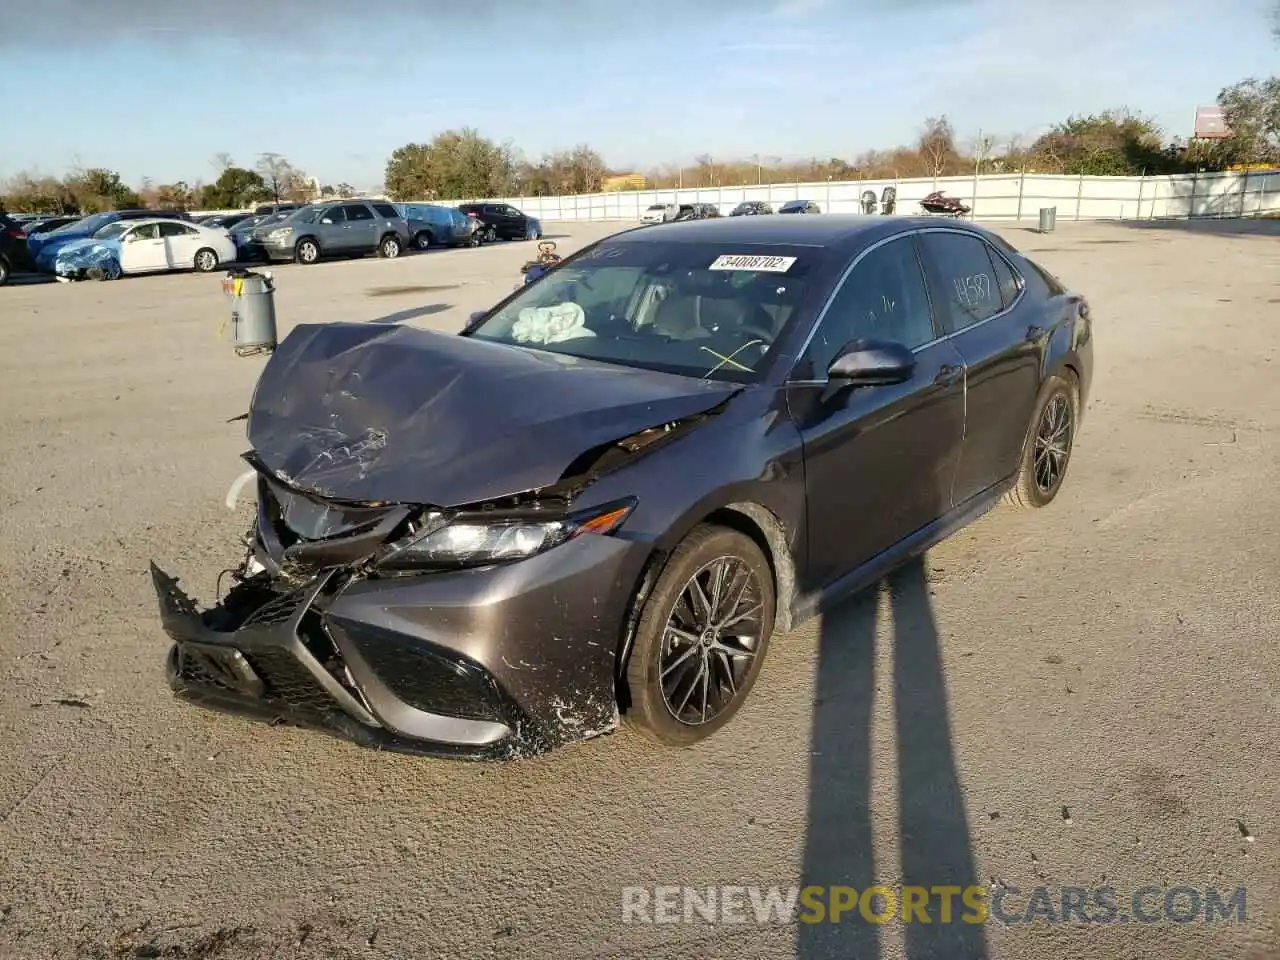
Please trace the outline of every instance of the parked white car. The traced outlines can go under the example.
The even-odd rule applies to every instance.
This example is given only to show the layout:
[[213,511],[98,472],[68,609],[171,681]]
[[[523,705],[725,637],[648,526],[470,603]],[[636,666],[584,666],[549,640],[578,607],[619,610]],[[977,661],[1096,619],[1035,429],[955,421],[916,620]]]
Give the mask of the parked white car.
[[62,279],[80,279],[87,276],[102,279],[112,279],[121,275],[188,269],[209,273],[237,259],[237,247],[229,231],[223,228],[211,228],[184,221],[162,218],[120,220],[98,231],[94,236],[70,243],[58,250],[54,272]]
[[646,209],[641,216],[641,222],[647,224],[669,222],[675,219],[679,210],[679,205],[672,203],[655,203]]

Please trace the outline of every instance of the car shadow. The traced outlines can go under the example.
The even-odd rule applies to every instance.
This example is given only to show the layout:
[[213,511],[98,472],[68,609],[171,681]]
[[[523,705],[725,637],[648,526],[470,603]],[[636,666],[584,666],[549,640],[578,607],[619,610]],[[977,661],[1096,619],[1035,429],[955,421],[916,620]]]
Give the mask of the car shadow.
[[[961,921],[965,911],[958,891],[978,884],[967,814],[952,747],[945,681],[924,561],[918,558],[866,591],[823,616],[811,740],[808,821],[802,871],[802,886],[817,885],[827,889],[839,885],[856,889],[859,903],[836,922],[798,923],[795,954],[802,960],[870,960],[881,957],[880,924],[866,920],[861,912],[863,892],[871,885],[889,886],[892,898],[869,904],[873,916],[892,911],[890,923],[901,924],[906,960],[976,960],[989,956],[983,926]],[[870,734],[877,681],[875,674],[877,622],[885,593],[894,646],[892,682],[897,756],[897,833],[901,859],[900,873],[891,863],[875,863],[873,816],[888,817],[888,811],[872,811],[870,791],[873,751]],[[929,923],[902,923],[901,890],[894,887],[898,876],[902,887],[957,887],[950,923],[941,922],[938,895],[928,897]]]
[[38,285],[42,284],[55,283],[56,279],[52,274],[34,273],[29,273],[25,272],[21,273],[15,272],[10,277],[7,282],[6,286]]
[[382,324],[391,324],[407,322],[418,318],[437,314],[450,309],[453,305],[446,303],[434,303],[406,309],[368,321],[369,323]]

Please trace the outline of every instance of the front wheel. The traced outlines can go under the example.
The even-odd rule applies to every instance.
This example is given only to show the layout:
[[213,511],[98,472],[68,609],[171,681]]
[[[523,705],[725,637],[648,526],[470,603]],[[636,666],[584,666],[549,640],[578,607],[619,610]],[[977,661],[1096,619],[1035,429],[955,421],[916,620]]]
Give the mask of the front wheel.
[[211,249],[205,248],[200,250],[196,253],[193,261],[195,270],[199,272],[207,273],[216,270],[219,264],[219,259],[215,251]]
[[313,264],[317,262],[320,256],[320,250],[317,243],[313,240],[309,239],[304,239],[297,244],[295,250],[295,262],[302,264]]
[[420,251],[426,252],[432,245],[432,238],[429,232],[424,230],[416,234],[414,238],[414,246]]
[[6,285],[10,279],[11,271],[9,263],[5,257],[0,256],[0,286]]
[[1008,502],[1024,508],[1046,507],[1057,495],[1065,478],[1073,447],[1079,417],[1079,390],[1073,374],[1050,376],[1041,389],[1026,438],[1015,484],[1005,497]]
[[379,256],[386,259],[395,259],[400,255],[402,248],[400,240],[395,235],[390,235],[383,238],[380,243],[378,250]]
[[775,594],[771,568],[759,546],[746,535],[724,526],[705,525],[697,527],[673,552],[644,606],[625,673],[631,702],[626,721],[652,739],[669,746],[691,746],[723,727],[738,711],[759,675],[774,622]]

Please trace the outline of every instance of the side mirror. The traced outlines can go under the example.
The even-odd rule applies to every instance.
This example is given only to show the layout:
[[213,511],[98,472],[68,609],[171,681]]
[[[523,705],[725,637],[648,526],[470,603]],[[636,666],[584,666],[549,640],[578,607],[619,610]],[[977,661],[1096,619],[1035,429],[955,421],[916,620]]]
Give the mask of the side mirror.
[[916,365],[915,353],[901,343],[859,339],[846,344],[828,366],[827,373],[831,389],[837,389],[848,386],[870,386],[898,384],[910,379]]
[[489,311],[478,311],[470,314],[468,321],[464,327],[463,334],[468,333],[475,329],[486,317]]

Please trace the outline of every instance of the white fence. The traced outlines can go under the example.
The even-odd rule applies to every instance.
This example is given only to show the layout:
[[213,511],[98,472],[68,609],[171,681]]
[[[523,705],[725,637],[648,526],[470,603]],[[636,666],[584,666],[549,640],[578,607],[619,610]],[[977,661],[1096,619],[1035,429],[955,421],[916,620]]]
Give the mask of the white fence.
[[775,205],[798,198],[816,202],[824,213],[861,213],[861,195],[870,190],[879,202],[886,186],[897,187],[896,214],[919,214],[919,201],[936,188],[972,207],[975,219],[1004,220],[1035,218],[1042,207],[1056,207],[1058,220],[1135,219],[1254,216],[1280,211],[1280,170],[1139,177],[1093,177],[1013,173],[975,177],[783,184],[635,191],[547,197],[509,197],[501,200],[545,221],[600,220],[636,221],[647,207],[656,203],[713,203],[726,215],[740,202],[759,199]]

